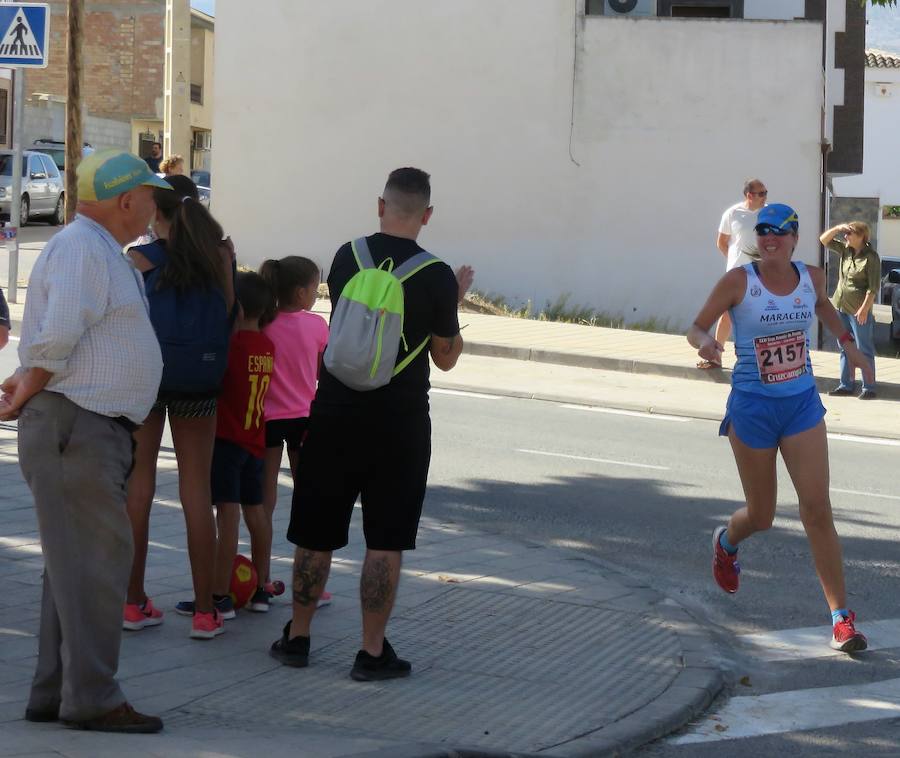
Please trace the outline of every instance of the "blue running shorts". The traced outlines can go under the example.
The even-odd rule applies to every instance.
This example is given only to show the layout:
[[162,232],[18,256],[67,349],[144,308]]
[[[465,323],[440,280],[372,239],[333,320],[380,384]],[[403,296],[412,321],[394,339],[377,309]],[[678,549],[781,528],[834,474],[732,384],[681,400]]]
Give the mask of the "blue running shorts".
[[748,447],[759,449],[776,448],[781,439],[814,428],[824,417],[826,412],[815,386],[798,394],[782,397],[772,397],[735,389],[731,391],[726,408],[726,414],[720,426],[719,434],[727,437],[729,426],[733,426],[737,437]]

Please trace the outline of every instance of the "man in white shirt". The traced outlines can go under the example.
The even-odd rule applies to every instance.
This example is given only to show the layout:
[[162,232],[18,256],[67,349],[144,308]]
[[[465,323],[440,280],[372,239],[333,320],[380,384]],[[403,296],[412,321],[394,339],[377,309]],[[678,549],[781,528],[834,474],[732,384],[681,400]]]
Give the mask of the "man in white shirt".
[[121,616],[133,553],[131,526],[125,507],[125,486],[133,463],[133,430],[143,421],[156,397],[162,370],[161,352],[151,323],[141,278],[122,254],[122,247],[145,230],[155,210],[153,187],[172,188],[154,175],[143,160],[128,153],[113,150],[93,153],[78,165],[78,216],[48,243],[35,264],[30,280],[19,347],[21,368],[1,385],[0,420],[18,418],[19,463],[34,499],[44,561],[43,585],[38,658],[25,718],[37,722],[61,721],[74,728],[114,732],[158,732],[163,726],[159,718],[138,713],[128,704],[116,680],[121,634]]
[[[756,243],[755,227],[759,210],[766,204],[767,190],[763,182],[756,178],[745,181],[743,188],[744,200],[730,207],[723,213],[718,230],[717,247],[726,259],[726,271],[759,259]],[[714,337],[722,345],[731,334],[731,321],[727,310],[719,320]],[[712,368],[718,365],[705,360],[698,363],[698,368]]]

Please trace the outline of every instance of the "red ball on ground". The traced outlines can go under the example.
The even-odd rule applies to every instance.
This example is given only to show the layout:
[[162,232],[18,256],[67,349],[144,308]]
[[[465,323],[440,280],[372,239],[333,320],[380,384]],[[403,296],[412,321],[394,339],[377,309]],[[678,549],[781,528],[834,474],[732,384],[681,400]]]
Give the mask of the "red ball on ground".
[[251,561],[246,556],[238,555],[234,559],[230,587],[230,595],[236,609],[241,608],[247,604],[253,596],[259,586],[257,572]]

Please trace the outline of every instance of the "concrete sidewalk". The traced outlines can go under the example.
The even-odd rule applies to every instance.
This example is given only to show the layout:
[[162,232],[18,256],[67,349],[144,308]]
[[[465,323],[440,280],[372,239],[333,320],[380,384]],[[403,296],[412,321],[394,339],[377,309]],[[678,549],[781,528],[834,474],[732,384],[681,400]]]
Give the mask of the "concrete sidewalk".
[[[42,560],[30,495],[18,471],[15,430],[8,425],[0,430],[0,571],[5,591],[0,599],[0,755],[129,756],[360,756],[521,755],[574,756],[600,755],[637,745],[671,731],[700,713],[722,687],[711,643],[681,608],[646,586],[571,552],[539,544],[528,545],[424,517],[417,550],[407,555],[396,611],[388,630],[392,645],[414,665],[412,678],[383,683],[356,683],[347,676],[359,643],[358,575],[364,544],[356,515],[350,548],[338,552],[328,585],[335,601],[316,616],[310,668],[301,671],[280,666],[266,652],[290,615],[288,595],[280,597],[267,615],[240,612],[222,637],[208,642],[189,640],[189,620],[173,613],[174,604],[192,593],[173,451],[163,448],[151,532],[147,590],[166,615],[164,625],[124,635],[120,671],[124,691],[137,709],[162,715],[166,728],[159,736],[125,736],[75,732],[54,724],[32,724],[21,720],[36,656]],[[289,512],[290,479],[283,474],[275,527],[274,573],[288,580],[293,548],[284,540]],[[244,534],[241,552],[250,553]]]

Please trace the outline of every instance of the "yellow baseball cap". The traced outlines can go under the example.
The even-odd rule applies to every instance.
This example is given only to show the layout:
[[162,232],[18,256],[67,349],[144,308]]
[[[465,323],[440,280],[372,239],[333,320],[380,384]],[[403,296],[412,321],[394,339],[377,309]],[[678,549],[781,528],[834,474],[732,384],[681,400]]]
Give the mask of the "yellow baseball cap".
[[84,158],[77,167],[77,185],[79,199],[89,201],[99,201],[111,198],[142,185],[171,190],[171,185],[163,179],[155,175],[144,160],[128,151],[113,150],[96,151]]

